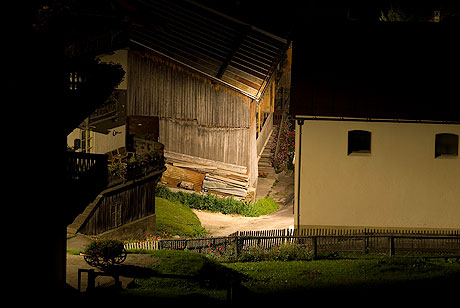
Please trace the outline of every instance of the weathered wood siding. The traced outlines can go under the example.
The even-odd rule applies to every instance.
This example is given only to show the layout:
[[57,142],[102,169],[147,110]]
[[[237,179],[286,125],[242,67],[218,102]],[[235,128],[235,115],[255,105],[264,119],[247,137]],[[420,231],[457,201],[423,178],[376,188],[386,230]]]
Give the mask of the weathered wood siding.
[[249,158],[249,129],[243,128],[230,128],[206,127],[200,126],[194,121],[184,121],[169,119],[160,119],[160,141],[164,144],[167,151],[185,154],[247,167]]
[[198,74],[147,53],[131,51],[128,58],[129,66],[128,97],[127,115],[158,116],[160,119],[160,134],[159,141],[165,145],[165,150],[224,162],[247,167],[251,165],[250,136],[251,105],[257,104],[249,98],[236,91],[221,85],[216,84]]
[[91,215],[79,232],[88,235],[96,235],[121,226],[131,222],[155,213],[155,198],[154,194],[157,177],[152,177],[147,180],[130,184],[121,185],[112,189],[108,189],[102,193],[102,197],[97,200],[98,204],[95,207],[94,213]]
[[128,98],[127,115],[157,116],[161,118],[196,120],[198,125],[205,126],[243,128],[249,128],[250,105],[251,99],[227,87],[213,83],[208,79],[178,66],[168,61],[155,57],[150,54],[131,51],[128,58]]

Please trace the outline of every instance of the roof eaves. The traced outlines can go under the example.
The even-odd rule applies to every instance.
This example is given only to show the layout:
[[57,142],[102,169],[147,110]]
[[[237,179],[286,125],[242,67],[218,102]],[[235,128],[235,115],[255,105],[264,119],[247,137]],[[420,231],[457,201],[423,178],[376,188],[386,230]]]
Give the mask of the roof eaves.
[[129,40],[134,44],[141,47],[145,48],[158,54],[161,56],[186,67],[207,77],[212,80],[227,86],[251,98],[252,99],[256,100],[260,99],[258,97],[231,84],[225,81],[203,71],[204,70],[199,70],[199,69],[184,62],[177,60],[177,58],[174,58],[151,47],[133,39]]

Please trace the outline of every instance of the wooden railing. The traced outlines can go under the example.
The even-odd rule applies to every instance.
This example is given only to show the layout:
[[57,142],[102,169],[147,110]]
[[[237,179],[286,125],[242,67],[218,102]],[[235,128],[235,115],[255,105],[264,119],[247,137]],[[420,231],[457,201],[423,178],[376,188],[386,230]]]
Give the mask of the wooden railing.
[[272,114],[271,112],[265,121],[262,129],[257,139],[256,144],[258,157],[260,160],[260,157],[269,137],[270,137],[273,127],[273,113]]
[[107,183],[108,172],[107,163],[107,155],[97,154],[82,153],[72,152],[66,152],[66,179],[70,181],[85,181],[96,182],[102,186],[105,186]]

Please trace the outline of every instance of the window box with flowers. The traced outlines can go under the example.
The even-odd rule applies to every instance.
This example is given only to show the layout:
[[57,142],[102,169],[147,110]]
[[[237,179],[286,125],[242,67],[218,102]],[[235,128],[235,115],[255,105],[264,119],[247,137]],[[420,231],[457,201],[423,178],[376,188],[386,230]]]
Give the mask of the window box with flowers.
[[155,150],[141,155],[137,154],[125,158],[109,167],[109,183],[131,180],[145,175],[153,171],[159,170],[164,167],[165,160],[163,155],[161,151],[157,151]]

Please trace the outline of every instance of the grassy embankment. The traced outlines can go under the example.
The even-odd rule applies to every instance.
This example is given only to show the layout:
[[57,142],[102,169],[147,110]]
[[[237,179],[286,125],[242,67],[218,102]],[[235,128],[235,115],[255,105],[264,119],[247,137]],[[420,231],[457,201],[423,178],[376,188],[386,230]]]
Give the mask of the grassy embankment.
[[[229,212],[245,213],[245,216],[258,216],[267,214],[277,210],[279,207],[273,199],[269,198],[264,198],[253,204],[248,204],[232,199],[223,200],[211,197],[200,196],[196,194],[169,193],[169,200],[159,197],[155,198],[156,206],[157,234],[161,235],[164,233],[189,237],[198,237],[206,235],[206,230],[201,224],[197,216],[191,209],[198,208],[207,210],[212,209],[216,213],[220,209]],[[198,206],[200,204],[205,204],[207,201],[208,205]],[[221,207],[216,203],[220,202]]]
[[194,212],[189,207],[177,202],[172,202],[162,198],[156,197],[155,200],[156,220],[157,226],[157,233],[161,235],[165,233],[189,237],[197,237],[206,235],[206,230],[202,226],[200,221]]

